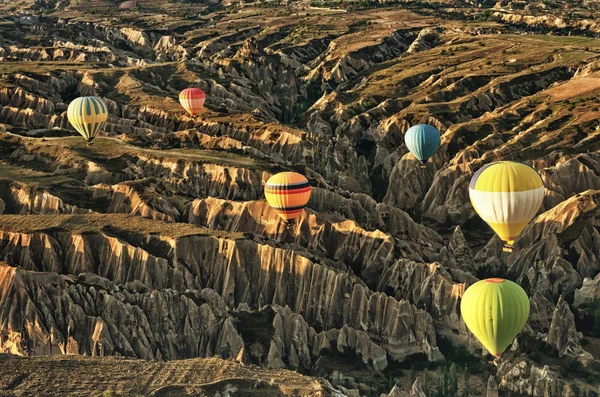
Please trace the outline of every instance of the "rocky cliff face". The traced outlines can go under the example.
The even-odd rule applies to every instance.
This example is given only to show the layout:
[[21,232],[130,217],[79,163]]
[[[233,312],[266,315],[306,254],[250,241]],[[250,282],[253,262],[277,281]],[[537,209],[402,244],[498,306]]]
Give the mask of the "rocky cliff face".
[[[74,348],[67,350],[71,328],[85,323],[91,315],[99,318],[95,321],[115,325],[116,316],[136,317],[122,323],[118,342],[112,334],[97,342],[107,347],[102,354],[116,354],[141,358],[170,359],[211,356],[236,357],[244,346],[245,324],[257,321],[259,326],[273,327],[273,339],[256,341],[250,334],[246,349],[254,360],[275,367],[284,362],[297,368],[310,368],[311,359],[336,346],[341,353],[358,355],[368,365],[381,369],[386,368],[388,359],[402,360],[413,354],[424,353],[434,361],[443,358],[435,344],[435,333],[431,316],[406,301],[398,301],[381,293],[374,293],[345,271],[337,271],[315,263],[297,253],[259,244],[250,240],[232,240],[192,235],[175,239],[157,235],[137,248],[137,236],[127,236],[127,231],[114,230],[115,236],[104,233],[43,232],[25,233],[6,232],[1,235],[1,258],[25,270],[5,266],[6,295],[2,298],[6,308],[21,304],[37,308],[22,317],[6,316],[8,341],[3,347],[6,351],[24,353],[27,343],[33,343],[35,349],[52,349],[48,342],[55,338],[57,351],[94,355],[86,330],[73,337]],[[168,308],[174,319],[179,318],[173,307],[180,304],[182,313],[198,310],[197,318],[188,320],[202,325],[212,333],[192,336],[184,328],[173,328],[184,324],[165,324],[163,320],[148,318]],[[212,305],[217,305],[223,317],[229,308],[241,310],[237,319],[226,316],[213,325],[206,324]],[[191,338],[181,344],[173,342],[179,348],[160,349],[166,341],[156,341],[144,334]],[[56,218],[57,224],[84,225],[100,218]],[[79,317],[72,319],[70,310],[66,317],[49,309],[56,306],[78,307]],[[35,296],[35,291],[45,284],[57,285],[44,296],[25,302],[26,297]],[[190,291],[217,296],[204,307]],[[121,308],[138,307],[132,314],[124,314]],[[97,306],[107,304],[106,298],[115,305],[111,310]],[[221,351],[218,342],[235,346]],[[153,291],[169,291],[166,296],[155,296]],[[26,324],[37,324],[38,330],[28,330]],[[262,323],[262,319],[271,317],[272,325]],[[200,339],[213,343],[199,347]],[[137,346],[137,338],[148,342]],[[232,340],[223,340],[222,331]],[[19,219],[13,218],[10,223],[19,224]],[[77,279],[66,275],[81,274]],[[123,217],[113,216],[113,221]],[[75,290],[80,297],[74,298]]]

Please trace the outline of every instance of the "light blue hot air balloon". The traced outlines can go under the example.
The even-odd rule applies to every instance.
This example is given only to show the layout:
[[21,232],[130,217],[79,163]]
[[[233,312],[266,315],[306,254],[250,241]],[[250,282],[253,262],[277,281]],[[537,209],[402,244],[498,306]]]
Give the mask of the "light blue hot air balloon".
[[409,150],[421,163],[424,169],[428,160],[436,151],[440,143],[440,135],[437,129],[431,125],[423,124],[419,124],[409,128],[405,135],[405,143]]

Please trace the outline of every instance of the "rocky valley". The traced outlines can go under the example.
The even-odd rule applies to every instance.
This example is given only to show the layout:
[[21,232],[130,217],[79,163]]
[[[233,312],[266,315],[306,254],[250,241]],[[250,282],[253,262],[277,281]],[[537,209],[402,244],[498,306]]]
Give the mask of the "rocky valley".
[[[600,58],[599,1],[474,2],[470,1],[399,1],[169,2],[93,0],[7,0],[0,7],[0,395],[241,396],[429,397],[434,396],[600,396]],[[541,209],[517,239],[512,253],[502,252],[503,243],[476,213],[469,198],[469,180],[482,166],[501,159],[523,162],[538,170],[546,189]],[[463,322],[459,304],[467,286],[487,277],[503,277],[519,283],[530,297],[531,312],[524,330],[496,364]],[[304,174],[312,187],[311,199],[294,225],[287,226],[265,200],[265,182],[281,170]],[[78,96],[99,96],[109,112],[100,136],[89,147],[68,121],[67,106]],[[439,129],[441,147],[423,168],[403,144],[407,128],[423,122]],[[178,103],[179,92],[192,85],[206,92],[205,108],[193,118]]]

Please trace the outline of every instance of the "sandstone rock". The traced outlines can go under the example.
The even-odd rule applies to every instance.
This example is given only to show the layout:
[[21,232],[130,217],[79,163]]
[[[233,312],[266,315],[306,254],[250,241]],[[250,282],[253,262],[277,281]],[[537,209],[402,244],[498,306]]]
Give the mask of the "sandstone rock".
[[487,385],[486,397],[498,397],[499,395],[498,389],[498,385],[494,376],[490,376],[488,380]]
[[[207,292],[200,293],[193,301],[207,301],[203,316],[222,318],[222,325],[210,332],[212,342],[202,349],[228,357],[236,357],[244,344],[224,306],[236,307],[243,302],[255,310],[266,305],[289,305],[288,309],[278,312],[273,321],[275,331],[268,347],[268,357],[274,366],[309,367],[311,360],[309,350],[316,356],[324,344],[307,336],[309,327],[330,330],[335,334],[320,333],[330,341],[325,346],[336,346],[337,351],[357,354],[367,364],[384,369],[389,360],[402,361],[412,354],[424,353],[433,361],[443,359],[436,345],[435,330],[430,316],[404,300],[398,301],[381,293],[374,293],[346,273],[315,263],[290,251],[261,245],[249,240],[230,240],[204,236],[187,236],[176,239],[165,237],[148,237],[145,243],[157,256],[110,236],[92,233],[77,235],[60,232],[25,234],[1,232],[0,237],[0,252],[2,257],[26,269],[74,274],[92,269],[97,276],[80,279],[87,285],[102,285],[101,291],[115,291],[116,286],[138,281],[152,290],[167,290],[171,294],[190,294],[186,290],[214,289],[224,301]],[[102,292],[111,303],[111,317],[120,315],[122,299],[114,296],[115,292]],[[163,359],[192,354],[173,350],[177,344],[172,343],[169,349],[160,352]],[[127,347],[127,354],[148,357],[158,353]],[[112,277],[111,285],[98,284],[94,277]],[[104,351],[114,351],[111,342],[104,342]],[[66,263],[60,259],[58,250],[64,250]],[[128,346],[124,340],[119,340],[119,349]],[[288,289],[288,285],[299,285],[296,291]],[[154,291],[140,295],[154,297]],[[175,337],[178,331],[174,330],[168,337]],[[85,349],[79,341],[78,350]],[[206,310],[211,307],[210,315]]]
[[575,291],[573,306],[576,308],[579,308],[585,305],[589,305],[598,299],[600,299],[600,274],[592,279],[588,277],[584,279],[581,288]]
[[402,391],[396,384],[388,394],[382,394],[381,397],[427,397],[423,389],[421,378],[417,377],[411,388],[409,392]]
[[592,395],[597,392],[596,388],[583,384],[576,384],[570,383],[561,377],[559,373],[553,370],[547,365],[542,367],[530,361],[517,359],[518,360],[502,363],[498,369],[498,374],[502,377],[500,385],[507,390],[517,393],[532,395],[543,395],[556,396],[586,394]]
[[401,391],[401,390],[396,384],[388,394],[383,394],[379,397],[405,397],[409,396],[409,394],[405,392]]
[[449,250],[453,259],[452,267],[457,268],[463,271],[473,273],[476,267],[476,266],[473,260],[473,254],[466,239],[459,226],[457,226],[454,231],[448,245]]
[[559,357],[566,355],[581,355],[588,358],[593,358],[590,354],[584,351],[581,345],[582,335],[576,329],[574,315],[570,310],[567,302],[561,297],[557,304],[547,336],[545,339],[547,343],[557,349]]
[[[598,233],[595,226],[598,209],[597,203],[599,195],[597,191],[587,191],[564,202],[553,209],[543,214],[533,223],[525,229],[516,243],[519,250],[508,258],[509,272],[521,277],[527,274],[528,282],[533,291],[537,290],[541,292],[550,290],[557,297],[561,294],[568,296],[573,296],[575,290],[581,286],[583,277],[596,273],[599,265],[594,259],[590,261],[590,257],[597,257],[595,253],[596,247],[595,243]],[[543,274],[551,274],[554,281],[551,285],[544,285],[549,282],[541,276]],[[568,250],[573,251],[577,259],[566,260]],[[537,274],[531,267],[532,262],[537,270]]]
[[[559,350],[562,360],[586,359],[567,300],[586,322],[597,293],[599,265],[598,200],[600,165],[597,122],[587,111],[560,112],[557,98],[596,76],[599,63],[588,59],[589,51],[563,46],[558,53],[529,51],[527,61],[509,47],[506,64],[462,66],[466,58],[494,55],[487,43],[498,28],[446,25],[435,8],[406,25],[398,10],[379,9],[352,20],[349,31],[339,28],[357,13],[310,9],[310,15],[264,24],[271,16],[258,9],[243,27],[245,13],[200,15],[193,23],[177,15],[118,13],[109,21],[9,14],[0,26],[0,61],[8,61],[0,97],[0,213],[16,214],[0,220],[0,259],[10,263],[0,281],[0,345],[4,351],[36,355],[54,353],[127,356],[158,360],[219,355],[262,366],[312,371],[321,355],[381,371],[422,353],[431,361],[442,361],[437,337],[459,347],[472,346],[458,310],[462,292],[480,276],[496,275],[517,280],[531,296],[530,321],[495,375],[501,387],[513,392],[551,396],[591,393],[585,382],[565,380],[554,365],[545,368],[530,361],[542,353],[531,350],[543,339]],[[500,240],[482,223],[469,204],[468,184],[472,174],[490,161],[522,160],[539,171],[548,190],[540,214],[518,238],[513,254],[502,253]],[[307,175],[313,187],[311,199],[295,226],[287,229],[262,198],[264,182],[275,172],[291,169]],[[78,95],[100,95],[110,114],[96,147],[80,145],[65,114],[68,102]],[[531,17],[518,2],[498,3],[493,18],[500,23],[517,24],[521,31],[576,28],[584,32],[600,31],[596,22],[576,17],[566,19],[554,9]],[[442,134],[442,143],[426,169],[421,169],[403,144],[405,130],[417,123],[433,124]],[[177,91],[193,84],[208,93],[205,109],[197,118],[184,115],[177,102]],[[372,385],[356,377],[347,394],[373,394]],[[298,33],[298,21],[316,21],[330,26]],[[21,37],[42,39],[41,46],[24,46]],[[436,58],[438,44],[456,54]],[[417,381],[409,395],[422,395]],[[530,42],[513,37],[518,49]],[[54,62],[68,62],[70,67],[56,69]],[[595,106],[584,98],[586,111]],[[426,27],[438,21],[441,29]]]
[[536,332],[548,332],[556,312],[555,309],[555,305],[544,296],[538,292],[535,292],[530,298],[530,313],[528,323]]
[[422,382],[420,377],[417,377],[415,381],[412,386],[409,396],[412,397],[426,397],[426,395],[423,390],[423,387]]
[[409,54],[411,54],[430,49],[434,46],[437,40],[438,36],[438,31],[433,28],[427,28],[420,31],[417,37],[409,47],[406,52]]

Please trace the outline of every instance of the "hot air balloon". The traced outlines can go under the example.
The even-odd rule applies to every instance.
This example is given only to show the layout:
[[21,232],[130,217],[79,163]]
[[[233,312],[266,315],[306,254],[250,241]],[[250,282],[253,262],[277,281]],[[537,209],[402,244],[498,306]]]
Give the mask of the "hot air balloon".
[[508,161],[501,161],[486,165],[477,171],[471,179],[469,189],[470,200],[476,212],[497,234],[505,243],[504,250],[510,252],[516,238],[536,214],[542,204],[544,197],[544,187],[543,182],[536,170],[529,166],[521,163]]
[[72,101],[69,105],[67,111],[67,116],[70,123],[86,140],[88,145],[91,145],[93,140],[101,129],[108,116],[108,111],[103,101],[97,97],[81,97]]
[[265,188],[265,195],[268,203],[288,224],[292,224],[302,211],[310,199],[311,187],[308,181],[303,175],[293,172],[282,172],[271,177],[267,182]]
[[408,129],[405,135],[405,143],[410,152],[415,156],[415,158],[421,162],[421,167],[426,169],[426,164],[429,158],[433,156],[440,144],[440,135],[436,128],[430,125],[424,124],[419,124]]
[[180,92],[179,99],[181,104],[184,109],[193,116],[197,114],[203,106],[205,102],[206,96],[203,90],[199,88],[188,88]]
[[491,354],[500,359],[501,355],[523,328],[529,316],[530,304],[527,294],[519,285],[511,281],[500,278],[490,278],[476,283],[469,287],[463,295],[461,303],[461,314],[468,328]]

